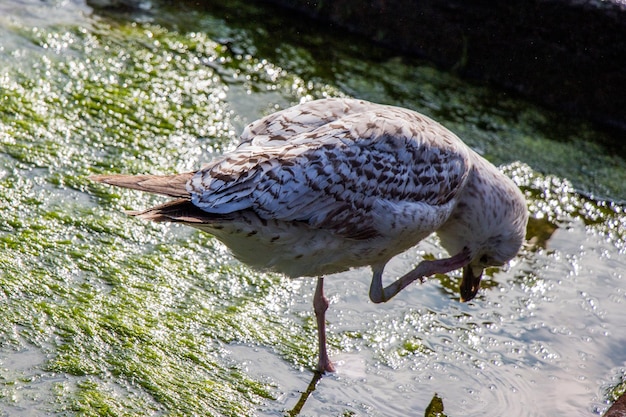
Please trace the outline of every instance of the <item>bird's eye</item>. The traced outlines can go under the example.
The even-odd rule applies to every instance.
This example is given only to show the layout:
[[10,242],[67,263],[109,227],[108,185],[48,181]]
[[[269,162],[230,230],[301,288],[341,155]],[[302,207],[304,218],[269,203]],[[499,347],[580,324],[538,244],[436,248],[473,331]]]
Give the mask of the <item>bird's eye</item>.
[[487,264],[489,260],[489,257],[486,255],[482,255],[479,260],[481,264]]

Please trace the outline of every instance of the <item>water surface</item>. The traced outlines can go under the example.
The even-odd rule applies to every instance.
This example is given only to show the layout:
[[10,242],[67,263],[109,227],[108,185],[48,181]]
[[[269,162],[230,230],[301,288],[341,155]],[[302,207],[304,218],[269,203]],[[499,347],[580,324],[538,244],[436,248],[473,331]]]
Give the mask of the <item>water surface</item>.
[[[422,415],[436,392],[449,416],[601,415],[626,375],[626,277],[625,161],[613,139],[583,121],[566,119],[501,92],[463,82],[424,63],[373,46],[299,17],[235,2],[198,9],[190,3],[107,11],[76,1],[9,0],[0,5],[0,409],[0,415],[229,415],[281,416],[300,406],[300,415],[373,416]],[[314,282],[255,272],[233,260],[226,249],[210,236],[182,227],[152,224],[126,217],[122,210],[146,207],[162,199],[91,183],[86,176],[99,172],[166,173],[194,169],[235,145],[242,126],[256,118],[297,102],[329,96],[351,96],[414,108],[442,122],[512,177],[526,193],[531,213],[528,244],[508,268],[490,270],[483,289],[472,303],[458,303],[458,272],[409,287],[386,305],[373,305],[367,298],[370,270],[360,269],[329,277],[325,285],[332,302],[328,317],[331,355],[339,364],[338,374],[322,378],[303,404],[298,404],[314,373],[316,329],[311,304]],[[434,237],[393,260],[385,274],[387,281],[407,271],[424,256],[444,256]]]

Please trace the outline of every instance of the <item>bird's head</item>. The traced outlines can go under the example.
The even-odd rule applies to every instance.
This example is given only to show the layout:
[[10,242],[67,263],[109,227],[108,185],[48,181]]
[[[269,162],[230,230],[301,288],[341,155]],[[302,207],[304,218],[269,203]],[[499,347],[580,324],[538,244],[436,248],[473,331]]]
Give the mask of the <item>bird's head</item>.
[[487,162],[478,157],[476,164],[478,169],[473,169],[467,185],[459,197],[457,204],[451,216],[437,232],[443,245],[451,255],[467,251],[466,262],[463,266],[463,274],[460,289],[462,301],[469,301],[475,297],[479,289],[484,268],[504,265],[517,254],[525,238],[528,214],[524,196],[512,181]]
[[480,287],[483,271],[489,267],[499,267],[504,265],[516,255],[521,247],[524,239],[526,223],[525,216],[522,216],[518,221],[510,223],[510,227],[502,233],[498,233],[488,238],[473,248],[470,248],[470,262],[463,267],[462,280],[460,286],[460,300],[464,302],[472,300],[476,295]]

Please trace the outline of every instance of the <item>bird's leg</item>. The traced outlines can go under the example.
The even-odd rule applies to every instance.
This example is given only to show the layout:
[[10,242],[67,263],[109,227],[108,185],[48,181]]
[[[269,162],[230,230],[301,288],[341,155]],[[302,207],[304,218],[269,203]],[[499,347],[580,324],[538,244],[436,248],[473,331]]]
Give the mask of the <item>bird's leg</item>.
[[335,372],[335,368],[328,356],[326,344],[326,330],[325,313],[329,305],[328,299],[324,296],[323,287],[324,277],[318,277],[317,284],[313,301],[314,309],[317,321],[319,346],[319,358],[317,368],[318,371],[322,373],[329,372]]
[[461,252],[452,257],[438,260],[424,260],[413,270],[409,272],[388,286],[383,288],[382,281],[382,276],[384,265],[376,265],[372,267],[373,271],[373,276],[370,288],[370,298],[372,302],[377,303],[385,302],[389,300],[411,283],[418,279],[423,280],[423,278],[439,273],[446,273],[464,266],[470,261],[470,249],[464,248]]
[[386,289],[383,288],[382,279],[383,272],[385,267],[386,263],[376,265],[372,265],[373,276],[370,287],[369,294],[370,299],[375,303],[379,303],[388,300],[384,298],[385,296]]

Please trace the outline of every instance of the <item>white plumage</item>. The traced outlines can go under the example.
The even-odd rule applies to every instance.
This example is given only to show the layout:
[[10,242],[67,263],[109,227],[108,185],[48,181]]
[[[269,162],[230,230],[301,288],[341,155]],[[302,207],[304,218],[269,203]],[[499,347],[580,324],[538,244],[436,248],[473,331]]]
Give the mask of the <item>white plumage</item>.
[[[181,222],[213,234],[227,245],[240,260],[256,268],[276,271],[292,277],[319,276],[314,302],[320,330],[320,370],[334,370],[325,349],[324,314],[328,304],[323,295],[321,276],[360,266],[371,265],[374,273],[369,297],[376,302],[387,301],[413,280],[464,267],[461,289],[462,300],[472,299],[478,290],[482,268],[491,265],[501,265],[517,254],[524,238],[527,214],[524,198],[513,182],[464,144],[451,132],[436,122],[414,111],[350,99],[326,99],[306,103],[272,114],[247,126],[242,134],[242,144],[199,171],[169,176],[98,176],[93,179],[110,184],[177,197],[175,201],[132,214],[155,221]],[[386,288],[382,287],[382,272],[389,259],[411,247],[433,232],[437,232],[443,245],[452,256],[443,260],[423,261],[413,270]]]

